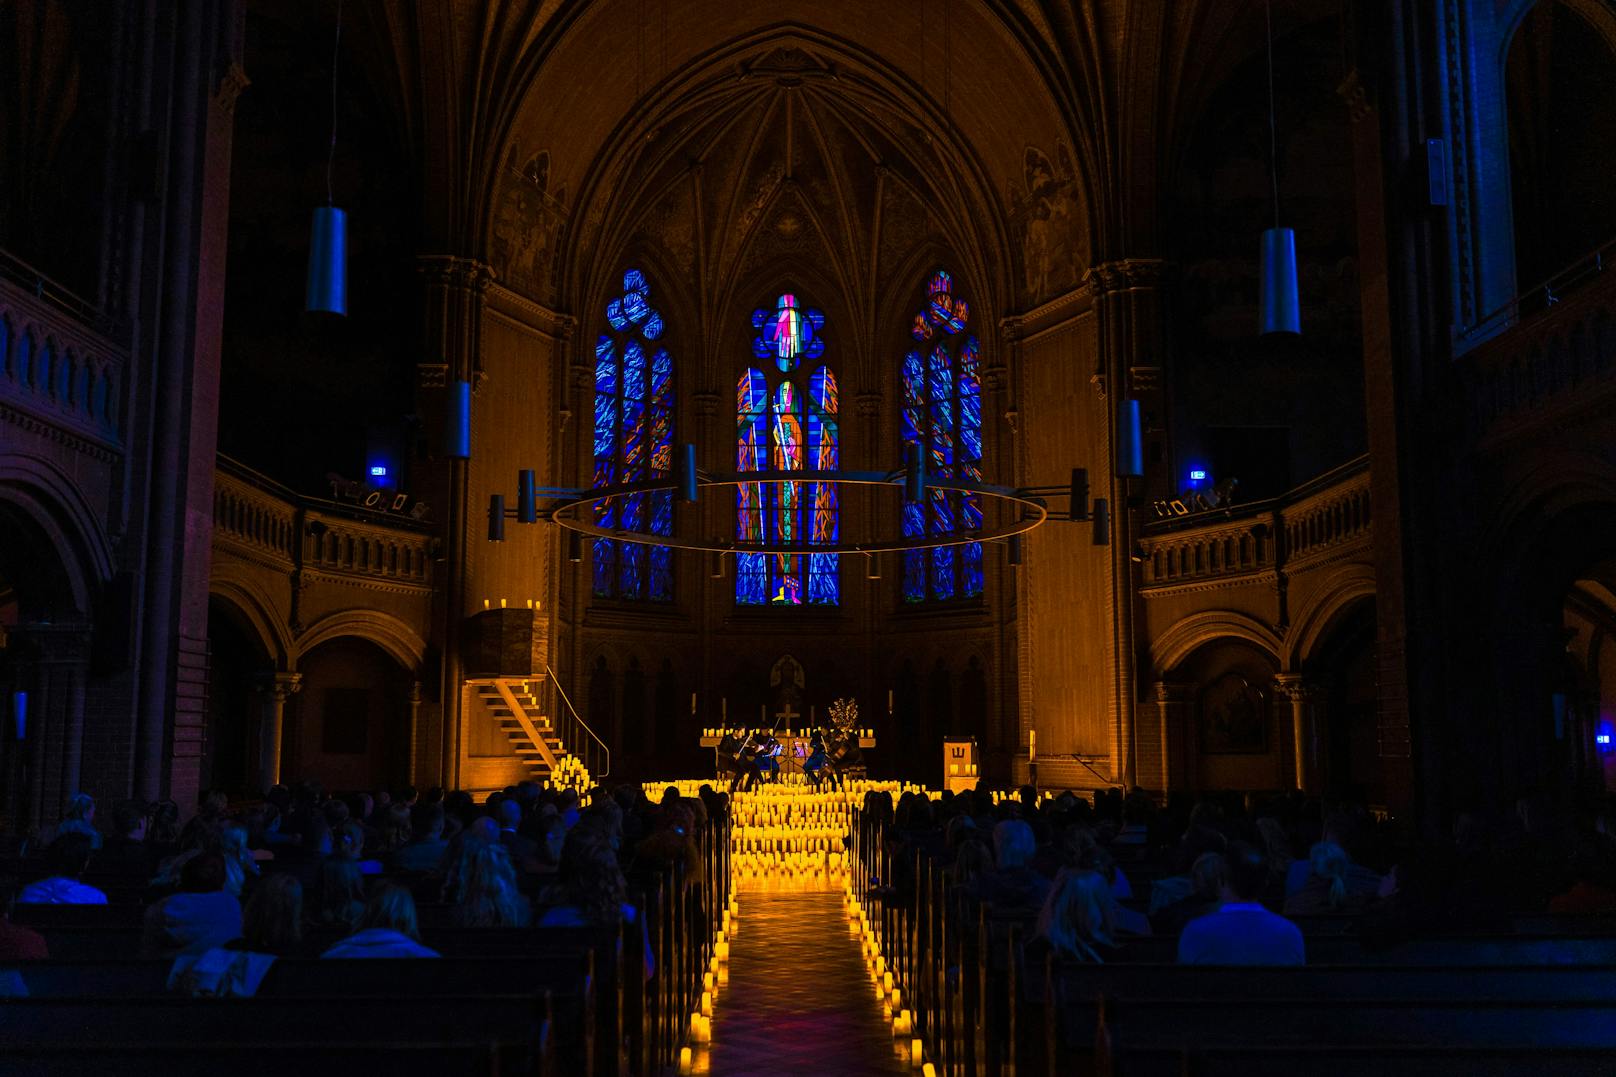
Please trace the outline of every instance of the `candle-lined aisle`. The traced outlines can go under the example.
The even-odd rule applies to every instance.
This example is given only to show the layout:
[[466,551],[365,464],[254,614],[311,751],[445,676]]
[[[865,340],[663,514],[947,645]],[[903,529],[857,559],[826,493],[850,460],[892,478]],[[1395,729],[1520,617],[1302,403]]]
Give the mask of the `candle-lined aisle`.
[[735,930],[729,939],[728,983],[718,986],[709,1045],[697,1045],[690,1062],[691,1072],[718,1075],[771,1073],[873,1075],[912,1074],[909,1040],[897,1040],[871,987],[870,973],[861,955],[862,936],[852,935],[842,893],[755,892],[742,895]]

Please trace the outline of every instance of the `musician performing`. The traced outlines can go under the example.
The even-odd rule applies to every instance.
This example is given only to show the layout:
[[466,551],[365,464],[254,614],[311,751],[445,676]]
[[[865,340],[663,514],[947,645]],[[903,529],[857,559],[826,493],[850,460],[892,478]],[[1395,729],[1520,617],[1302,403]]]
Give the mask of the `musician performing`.
[[865,773],[862,748],[874,745],[873,738],[862,737],[856,726],[858,710],[855,700],[837,699],[829,709],[830,724],[812,730],[807,737],[786,737],[790,748],[778,738],[773,727],[766,732],[750,731],[725,731],[722,737],[702,741],[715,747],[716,767],[719,780],[728,780],[731,793],[748,791],[764,781],[779,781],[783,758],[800,765],[802,772],[816,788],[828,781],[833,788],[840,788],[847,777],[863,778]]

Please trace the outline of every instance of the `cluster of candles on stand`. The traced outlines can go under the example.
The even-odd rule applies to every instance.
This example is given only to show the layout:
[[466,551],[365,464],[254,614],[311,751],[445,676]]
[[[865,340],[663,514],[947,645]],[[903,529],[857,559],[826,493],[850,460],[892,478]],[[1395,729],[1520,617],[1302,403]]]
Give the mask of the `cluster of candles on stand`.
[[849,936],[860,942],[863,958],[881,1006],[883,1018],[890,1023],[896,1046],[907,1058],[912,1068],[920,1070],[923,1077],[936,1077],[935,1064],[925,1061],[924,1042],[916,1035],[911,1010],[903,1007],[903,986],[892,969],[887,966],[876,931],[868,919],[864,909],[855,897],[850,883],[844,887],[843,906],[849,921]]
[[[762,735],[771,733],[778,736],[782,731],[764,727],[755,728],[712,727],[703,729],[702,734],[704,738],[722,738],[732,734],[744,739],[748,737],[757,738]],[[861,739],[872,739],[875,731],[871,728],[862,728],[855,731]]]
[[712,1042],[712,1022],[714,1006],[721,989],[727,988],[729,981],[729,941],[738,933],[738,901],[733,895],[722,915],[721,925],[715,936],[708,968],[703,972],[703,987],[698,1010],[689,1015],[689,1045],[680,1048],[679,1074],[695,1073],[696,1049],[707,1050]]
[[[503,609],[510,608],[525,608],[531,610],[538,610],[542,607],[540,600],[531,598],[520,600],[510,600],[505,598],[495,599],[484,598],[483,603],[483,610],[489,610],[495,608]],[[493,605],[497,601],[497,606]]]
[[588,770],[577,756],[567,755],[559,758],[557,767],[551,774],[548,780],[548,787],[559,790],[564,789],[571,789],[583,796],[592,787],[592,780]]

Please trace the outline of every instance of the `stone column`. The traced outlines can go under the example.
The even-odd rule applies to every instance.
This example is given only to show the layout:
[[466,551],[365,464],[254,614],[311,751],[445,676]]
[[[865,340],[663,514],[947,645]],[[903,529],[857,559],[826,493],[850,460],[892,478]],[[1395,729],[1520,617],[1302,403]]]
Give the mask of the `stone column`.
[[407,774],[410,783],[414,784],[417,779],[419,728],[419,723],[422,698],[422,685],[418,676],[411,680],[408,692],[409,736]]
[[1157,712],[1157,721],[1148,725],[1141,722],[1139,740],[1139,778],[1141,785],[1151,779],[1158,781],[1161,792],[1166,794],[1194,787],[1189,772],[1190,723],[1194,720],[1194,685],[1160,680],[1153,684],[1153,695]]
[[265,790],[280,782],[281,762],[281,748],[284,731],[284,710],[287,699],[301,689],[302,674],[293,672],[275,672],[265,676],[259,686],[264,699],[260,727],[260,748],[259,755],[260,785]]
[[1274,679],[1275,694],[1289,703],[1291,714],[1292,778],[1296,789],[1308,795],[1317,793],[1321,771],[1319,741],[1324,693],[1318,682],[1300,673],[1280,673]]

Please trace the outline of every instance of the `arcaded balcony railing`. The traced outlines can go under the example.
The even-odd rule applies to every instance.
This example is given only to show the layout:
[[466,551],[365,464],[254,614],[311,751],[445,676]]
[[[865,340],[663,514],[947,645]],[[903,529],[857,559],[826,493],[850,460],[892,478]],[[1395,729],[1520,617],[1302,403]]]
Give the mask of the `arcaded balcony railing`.
[[302,496],[235,461],[221,455],[216,474],[214,501],[214,539],[289,570],[300,564],[306,570],[423,584],[430,581],[433,539],[425,525],[405,517],[382,514],[329,501]]
[[113,449],[122,447],[121,404],[129,362],[127,347],[102,331],[104,324],[92,304],[0,250],[0,399],[41,421]]
[[1284,565],[1295,569],[1316,558],[1332,555],[1343,546],[1367,539],[1371,525],[1367,456],[1363,455],[1277,498],[1148,523],[1140,543],[1144,589],[1187,582],[1266,572]]
[[[1465,389],[1471,433],[1477,437],[1529,420],[1535,413],[1589,391],[1616,383],[1616,240],[1583,257],[1546,282],[1527,290],[1504,311],[1483,324],[1496,333],[1460,357],[1458,373]],[[1501,331],[1496,328],[1500,318],[1509,326]]]

